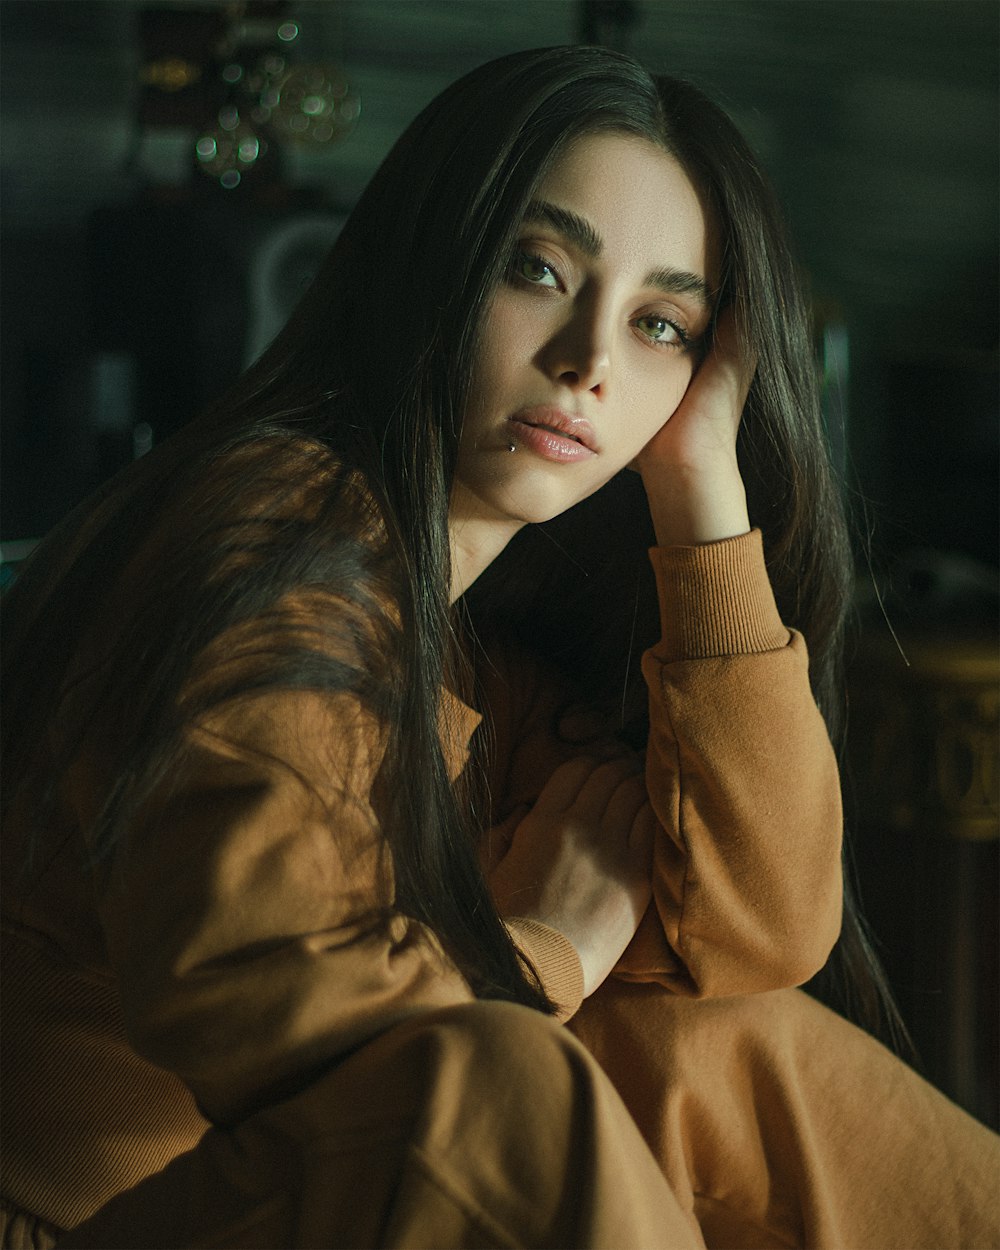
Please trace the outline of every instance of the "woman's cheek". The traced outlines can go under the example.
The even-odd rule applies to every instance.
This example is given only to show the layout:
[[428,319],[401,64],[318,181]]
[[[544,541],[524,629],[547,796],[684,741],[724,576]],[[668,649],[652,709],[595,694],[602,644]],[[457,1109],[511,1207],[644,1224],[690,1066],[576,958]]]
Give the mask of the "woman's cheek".
[[648,406],[650,415],[643,447],[647,445],[675,414],[685,395],[694,371],[688,366],[682,371],[678,371],[665,386],[661,384],[656,390],[655,397]]

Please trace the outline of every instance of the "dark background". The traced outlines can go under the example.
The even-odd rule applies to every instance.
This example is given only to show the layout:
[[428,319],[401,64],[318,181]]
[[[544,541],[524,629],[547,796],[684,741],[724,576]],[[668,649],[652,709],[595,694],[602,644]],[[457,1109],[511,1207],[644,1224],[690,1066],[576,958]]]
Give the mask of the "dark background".
[[[183,423],[233,378],[275,328],[372,172],[409,119],[450,80],[484,60],[524,47],[582,41],[607,43],[638,55],[650,68],[693,78],[727,107],[755,145],[779,188],[810,283],[831,439],[853,513],[858,560],[854,751],[846,766],[865,900],[930,1075],[985,1118],[996,1121],[996,770],[986,777],[996,738],[996,623],[998,544],[997,6],[990,0],[343,0],[290,4],[140,3],[136,0],[1,0],[0,290],[3,459],[0,538],[11,561],[109,473]],[[228,60],[250,62],[288,19],[301,29],[287,53],[294,61],[335,63],[362,100],[360,120],[341,142],[309,148],[280,142],[229,192],[194,166],[193,146],[225,100],[218,72]],[[926,780],[961,738],[984,795],[977,810],[949,806]],[[172,94],[148,82],[150,64],[173,54],[200,66],[198,82]],[[208,52],[242,26],[242,41],[229,57]],[[911,726],[901,737],[882,723],[887,705]],[[890,637],[880,598],[911,662],[908,670]]]
[[[226,15],[237,6],[216,3],[148,5],[128,0],[2,0],[2,285],[5,470],[0,535],[6,540],[38,537],[91,484],[93,449],[80,423],[109,424],[92,411],[92,354],[140,342],[145,355],[169,356],[169,319],[195,319],[191,341],[213,335],[217,350],[173,360],[173,378],[159,378],[153,398],[164,414],[142,413],[157,438],[225,384],[242,359],[246,267],[254,229],[311,206],[347,210],[394,139],[421,106],[457,74],[488,58],[522,47],[575,41],[585,32],[636,53],[651,67],[692,77],[725,104],[750,136],[779,186],[823,321],[844,326],[849,341],[848,449],[854,486],[866,496],[882,554],[924,545],[997,564],[997,10],[991,0],[656,0],[588,5],[573,0],[330,0],[286,6],[302,30],[292,53],[300,59],[338,61],[363,98],[361,121],[344,141],[322,152],[282,149],[288,206],[251,209],[252,178],[228,195],[201,196],[186,220],[180,210],[196,128],[158,123],[137,130],[140,15],[145,11]],[[150,184],[161,192],[161,218],[109,222],[95,245],[94,211],[128,205]],[[131,326],[108,327],[109,302]]]

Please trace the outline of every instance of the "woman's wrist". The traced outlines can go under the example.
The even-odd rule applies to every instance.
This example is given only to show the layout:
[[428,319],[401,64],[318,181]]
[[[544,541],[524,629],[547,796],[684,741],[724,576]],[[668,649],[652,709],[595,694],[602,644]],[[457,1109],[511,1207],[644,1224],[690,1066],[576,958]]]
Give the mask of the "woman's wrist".
[[730,465],[708,469],[644,464],[640,466],[658,546],[694,546],[719,541],[750,532],[745,486],[735,461]]

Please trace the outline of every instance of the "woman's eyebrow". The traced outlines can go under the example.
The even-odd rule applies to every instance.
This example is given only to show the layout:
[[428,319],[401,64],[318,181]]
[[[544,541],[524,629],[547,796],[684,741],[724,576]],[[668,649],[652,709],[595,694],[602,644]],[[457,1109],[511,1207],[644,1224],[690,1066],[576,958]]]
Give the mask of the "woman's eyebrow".
[[667,267],[655,270],[646,275],[644,285],[658,288],[668,294],[692,295],[708,309],[712,308],[714,301],[713,292],[704,278],[692,272]]
[[[599,259],[603,251],[603,242],[594,227],[588,220],[572,211],[543,200],[530,201],[525,213],[525,222],[543,222],[553,227],[590,259]],[[645,278],[642,285],[655,287],[669,294],[691,295],[710,310],[713,303],[713,293],[705,279],[698,274],[669,267],[652,270]]]
[[570,210],[561,208],[547,201],[533,199],[529,204],[525,213],[525,221],[545,222],[561,233],[585,255],[592,259],[598,259],[603,251],[603,243],[596,231],[589,221]]

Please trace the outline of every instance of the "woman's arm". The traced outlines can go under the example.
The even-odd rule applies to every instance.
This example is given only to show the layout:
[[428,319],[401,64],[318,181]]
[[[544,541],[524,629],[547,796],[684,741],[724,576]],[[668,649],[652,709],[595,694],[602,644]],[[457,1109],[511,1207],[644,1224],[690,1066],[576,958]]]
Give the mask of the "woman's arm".
[[[615,971],[627,978],[658,981],[681,994],[735,995],[803,982],[822,966],[839,931],[841,894],[839,778],[833,752],[810,690],[805,642],[780,621],[766,572],[759,533],[751,532],[734,445],[750,377],[740,361],[731,317],[722,317],[713,351],[695,375],[679,408],[637,459],[660,545],[651,555],[658,584],[662,639],[644,658],[643,668],[650,695],[651,732],[644,779],[660,827],[653,851],[652,904]],[[508,784],[521,803],[530,788],[518,767],[538,768],[547,751],[536,739],[545,715],[522,722],[527,749],[519,749],[510,730],[498,736],[512,751]],[[606,955],[616,943],[608,931]],[[517,832],[526,842],[531,829]]]
[[681,993],[719,996],[777,988],[805,981],[823,965],[840,930],[842,809],[838,769],[825,726],[810,691],[805,640],[781,624],[767,578],[759,532],[704,547],[653,551],[664,625],[663,638],[642,660],[649,692],[651,728],[645,768],[650,798],[665,834],[654,846],[654,905],[617,971],[633,979],[656,979]]
[[[801,983],[822,966],[839,931],[841,887],[841,816],[839,778],[834,754],[810,689],[805,641],[781,625],[766,574],[758,532],[704,547],[652,551],[664,619],[663,638],[642,660],[649,691],[651,728],[643,778],[656,821],[652,861],[652,901],[628,947],[614,955],[615,976],[657,982],[681,994],[703,996],[741,994]],[[498,815],[509,821],[495,832],[492,861],[502,861],[504,849],[521,838],[520,869],[530,879],[530,839],[565,847],[562,833],[538,820],[516,824],[562,761],[583,755],[595,769],[602,753],[625,750],[607,733],[576,744],[561,736],[559,718],[568,701],[564,688],[521,659],[498,667],[488,689],[498,755]],[[556,980],[546,989],[571,1012],[570,981]],[[540,965],[548,958],[544,932],[524,944]],[[532,916],[560,928],[555,911]],[[605,933],[611,951],[619,938]]]
[[[98,909],[109,957],[118,982],[129,1041],[142,1056],[176,1074],[190,1087],[207,1118],[226,1123],[299,1088],[320,1068],[417,1008],[468,1000],[470,992],[428,932],[397,917],[384,926],[380,910],[393,896],[387,851],[369,796],[384,745],[380,728],[352,695],[273,690],[231,701],[189,726],[177,761],[130,825],[98,887]],[[108,782],[105,758],[93,752],[75,771],[72,798],[84,828]]]

